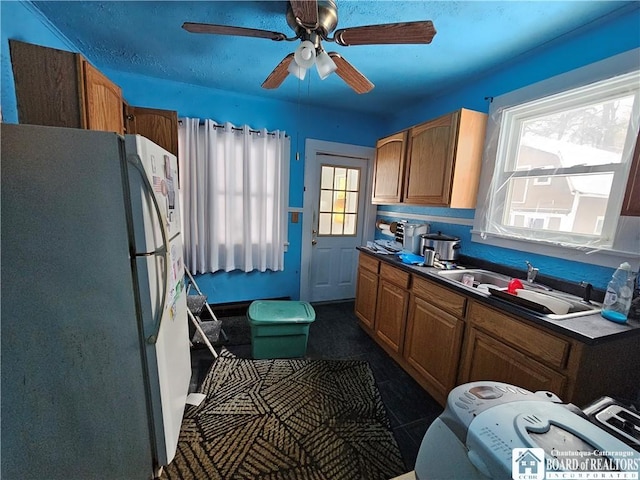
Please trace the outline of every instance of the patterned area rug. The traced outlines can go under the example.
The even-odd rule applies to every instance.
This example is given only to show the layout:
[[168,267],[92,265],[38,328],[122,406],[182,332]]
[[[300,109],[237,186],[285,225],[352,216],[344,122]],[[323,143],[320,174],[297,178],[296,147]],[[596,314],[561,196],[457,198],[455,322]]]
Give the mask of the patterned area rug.
[[164,471],[163,478],[171,479],[332,480],[363,480],[388,479],[406,472],[398,446],[393,435],[372,373],[367,363],[362,361],[312,360],[249,360],[236,358],[223,349],[223,354],[214,362],[201,388],[206,397],[199,407],[187,406],[175,459]]

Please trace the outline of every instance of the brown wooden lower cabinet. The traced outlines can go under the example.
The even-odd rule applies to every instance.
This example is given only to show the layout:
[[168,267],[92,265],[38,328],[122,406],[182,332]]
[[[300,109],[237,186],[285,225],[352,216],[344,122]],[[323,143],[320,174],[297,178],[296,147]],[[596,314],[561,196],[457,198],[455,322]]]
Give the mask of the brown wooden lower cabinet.
[[464,321],[463,321],[416,296],[412,296],[408,317],[405,341],[404,356],[408,363],[413,367],[432,384],[432,388],[440,394],[440,398],[446,398],[447,394],[456,384],[459,360],[464,330]]
[[375,318],[378,283],[378,274],[364,268],[360,267],[357,274],[357,281],[355,307],[355,312],[357,316],[366,327],[373,329]]
[[378,289],[378,297],[374,329],[377,337],[395,352],[401,354],[404,340],[404,334],[409,294],[405,289],[387,281],[381,279]]
[[528,357],[528,356],[475,328],[471,327],[468,332],[464,360],[461,369],[460,383],[466,383],[481,380],[493,380],[519,386],[532,391],[544,390],[554,392],[563,399],[566,378],[561,374]]
[[534,391],[542,390],[554,392],[564,401],[582,407],[604,395],[615,396],[624,399],[637,399],[640,382],[640,359],[639,336],[630,335],[593,344],[583,342],[522,318],[506,313],[500,309],[430,280],[379,260],[373,256],[361,253],[355,307],[356,313],[364,330],[437,401],[444,405],[450,390],[457,385],[478,380],[502,381]]

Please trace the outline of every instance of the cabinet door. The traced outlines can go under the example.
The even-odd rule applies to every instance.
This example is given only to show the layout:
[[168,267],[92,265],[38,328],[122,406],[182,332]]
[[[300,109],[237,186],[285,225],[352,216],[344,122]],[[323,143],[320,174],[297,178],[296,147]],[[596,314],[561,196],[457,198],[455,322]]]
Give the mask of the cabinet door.
[[462,341],[464,330],[464,322],[432,305],[420,297],[411,296],[404,347],[404,358],[434,386],[444,399],[456,383]]
[[44,47],[14,40],[9,40],[10,51],[15,87],[19,123],[72,128],[85,128],[83,112],[84,111],[82,93],[78,80],[81,76],[76,54],[61,50]]
[[409,294],[406,290],[384,280],[380,280],[378,291],[378,295],[375,319],[375,330],[377,337],[393,350],[398,353],[402,353],[402,349],[403,343]]
[[559,373],[547,367],[475,328],[471,327],[467,340],[463,365],[461,371],[460,383],[464,383],[481,380],[491,380],[503,382],[524,388],[532,391],[545,390],[556,393],[562,399],[564,395],[565,377]]
[[450,201],[454,160],[455,144],[457,133],[459,112],[454,112],[410,129],[408,138],[407,163],[405,181],[404,203],[419,204],[439,206],[447,206]]
[[407,131],[404,131],[379,140],[376,145],[376,157],[374,165],[372,203],[376,204],[393,203],[400,203],[402,195],[402,189],[404,178],[405,150]]
[[373,272],[362,267],[358,269],[355,305],[355,313],[365,326],[373,331],[375,318],[378,284],[378,276]]
[[108,131],[124,134],[123,113],[123,102],[121,89],[95,68],[84,59],[80,59],[84,76],[84,89],[85,107],[86,129]]
[[125,113],[126,133],[142,135],[176,156],[178,155],[178,125],[177,112],[173,111],[125,105]]
[[631,167],[629,174],[621,215],[626,216],[640,216],[640,135],[638,135]]

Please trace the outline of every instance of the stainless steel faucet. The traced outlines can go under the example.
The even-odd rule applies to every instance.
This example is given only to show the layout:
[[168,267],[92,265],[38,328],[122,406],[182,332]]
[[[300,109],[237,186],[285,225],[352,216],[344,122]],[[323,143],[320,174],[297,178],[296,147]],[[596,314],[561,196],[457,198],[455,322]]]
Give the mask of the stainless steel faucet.
[[533,283],[539,270],[538,268],[534,268],[532,264],[528,261],[526,261],[527,267],[528,268],[527,273],[527,280],[529,283]]

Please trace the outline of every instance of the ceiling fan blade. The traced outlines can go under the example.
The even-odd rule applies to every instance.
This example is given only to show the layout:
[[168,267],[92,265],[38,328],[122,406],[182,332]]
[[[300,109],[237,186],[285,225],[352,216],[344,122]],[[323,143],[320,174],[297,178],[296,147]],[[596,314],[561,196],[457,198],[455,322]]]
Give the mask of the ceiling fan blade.
[[355,91],[359,94],[367,93],[374,88],[374,84],[369,81],[366,77],[336,52],[329,52],[329,56],[333,59],[337,67],[336,74],[341,78]]
[[288,67],[294,56],[294,53],[290,53],[278,64],[265,80],[262,85],[262,88],[269,89],[274,89],[279,87],[287,76],[289,72],[288,71]]
[[304,26],[310,28],[315,28],[318,23],[318,7],[317,0],[290,0],[290,2],[294,16]]
[[415,22],[407,22],[365,26],[340,29],[335,32],[334,36],[335,42],[342,46],[357,45],[394,44],[430,44],[436,33],[432,21],[417,21]]
[[228,35],[241,36],[270,39],[276,41],[286,40],[286,36],[282,33],[256,29],[232,26],[210,24],[186,22],[182,24],[182,28],[191,33],[217,34],[222,35]]

